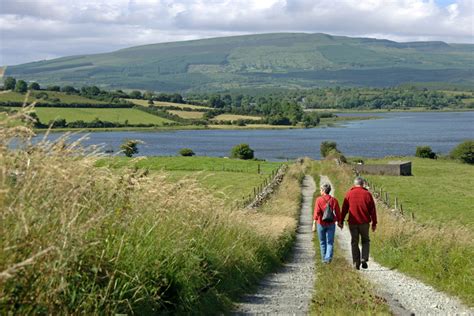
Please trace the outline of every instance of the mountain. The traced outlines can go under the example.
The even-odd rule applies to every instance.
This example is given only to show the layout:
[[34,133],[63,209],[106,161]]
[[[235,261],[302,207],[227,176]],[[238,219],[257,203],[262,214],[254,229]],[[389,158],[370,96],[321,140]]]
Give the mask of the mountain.
[[468,85],[474,84],[474,44],[449,44],[442,42],[412,42],[404,43],[368,38],[355,38],[320,34],[292,33],[278,33],[228,37],[155,44],[128,48],[109,53],[66,57],[7,67],[6,75],[46,84],[96,85],[111,88],[146,89],[160,91],[203,91],[248,88],[301,88],[323,86],[391,86],[409,82],[444,82]]

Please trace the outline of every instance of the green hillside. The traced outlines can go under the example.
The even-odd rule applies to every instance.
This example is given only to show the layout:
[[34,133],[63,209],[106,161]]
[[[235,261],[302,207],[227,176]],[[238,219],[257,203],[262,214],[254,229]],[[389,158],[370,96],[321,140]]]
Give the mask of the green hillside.
[[148,45],[129,48],[109,53],[67,57],[8,67],[5,74],[46,84],[96,85],[109,88],[147,89],[161,91],[201,91],[248,88],[282,88],[328,86],[392,86],[407,82],[445,82],[468,85],[473,83],[474,45],[464,44],[447,44],[443,42],[422,42],[400,43],[387,40],[333,36],[322,34],[280,33],[229,37]]

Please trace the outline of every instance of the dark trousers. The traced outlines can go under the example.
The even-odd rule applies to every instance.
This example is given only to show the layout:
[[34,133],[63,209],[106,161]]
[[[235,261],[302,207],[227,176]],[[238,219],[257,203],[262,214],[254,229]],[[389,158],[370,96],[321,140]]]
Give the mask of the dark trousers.
[[361,252],[359,246],[359,241],[361,238],[362,248],[362,260],[367,261],[369,260],[370,241],[369,234],[369,222],[364,224],[349,224],[349,228],[351,236],[351,245],[353,262],[358,266],[360,265],[361,261]]

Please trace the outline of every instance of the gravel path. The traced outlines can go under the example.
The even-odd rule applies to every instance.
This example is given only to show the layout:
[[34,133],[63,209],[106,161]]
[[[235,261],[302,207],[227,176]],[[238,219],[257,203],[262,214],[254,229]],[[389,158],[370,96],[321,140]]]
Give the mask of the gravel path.
[[[408,315],[412,314],[419,315],[474,315],[474,310],[462,305],[459,300],[448,296],[447,294],[440,292],[416,279],[407,276],[395,270],[391,270],[380,265],[370,258],[369,263],[369,267],[367,270],[361,269],[360,272],[370,281],[375,284],[380,294],[386,298],[391,307],[393,312],[398,315]],[[350,244],[350,234],[346,224],[344,229],[336,234],[339,244],[349,262],[352,263]],[[330,183],[328,176],[321,176],[320,181],[324,183]]]
[[284,264],[282,268],[266,277],[259,285],[255,293],[244,297],[233,313],[238,315],[253,314],[259,314],[300,315],[308,314],[310,302],[313,293],[314,277],[314,263],[315,253],[312,241],[312,234],[311,230],[312,222],[312,197],[315,190],[315,186],[314,179],[310,176],[305,176],[302,189],[303,199],[302,206],[296,238],[290,258],[288,262]]

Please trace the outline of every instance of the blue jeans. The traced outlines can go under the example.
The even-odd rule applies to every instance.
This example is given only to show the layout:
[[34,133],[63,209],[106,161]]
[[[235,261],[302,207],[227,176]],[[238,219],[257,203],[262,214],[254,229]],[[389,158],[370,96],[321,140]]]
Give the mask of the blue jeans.
[[317,226],[317,230],[320,243],[321,257],[323,262],[329,262],[332,260],[333,254],[333,248],[335,232],[335,224],[325,226],[318,224]]

